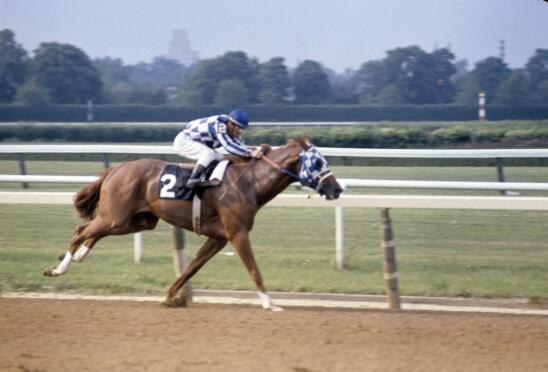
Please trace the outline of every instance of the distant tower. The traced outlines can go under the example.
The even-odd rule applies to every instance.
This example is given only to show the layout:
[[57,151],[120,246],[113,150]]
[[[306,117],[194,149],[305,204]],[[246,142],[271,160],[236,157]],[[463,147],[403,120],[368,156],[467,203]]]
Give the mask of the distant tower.
[[502,61],[506,60],[505,59],[505,41],[503,38],[501,41],[500,39],[499,52],[499,56]]
[[166,56],[168,58],[176,60],[185,66],[189,66],[198,61],[199,55],[197,51],[191,49],[191,47],[187,32],[186,30],[182,29],[178,29],[173,31],[173,35],[172,39],[170,43],[168,52]]

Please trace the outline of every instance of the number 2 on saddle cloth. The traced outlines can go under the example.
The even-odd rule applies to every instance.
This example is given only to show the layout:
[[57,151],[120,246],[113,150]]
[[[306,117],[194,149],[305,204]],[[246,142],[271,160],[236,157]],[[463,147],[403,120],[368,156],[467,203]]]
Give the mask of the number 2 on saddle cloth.
[[192,200],[195,193],[201,198],[201,194],[203,193],[204,187],[215,186],[221,182],[228,163],[228,159],[223,161],[214,161],[209,165],[204,173],[203,181],[199,188],[187,189],[185,186],[193,168],[184,168],[172,163],[166,164],[160,175],[158,182],[158,195],[160,199],[183,200]]

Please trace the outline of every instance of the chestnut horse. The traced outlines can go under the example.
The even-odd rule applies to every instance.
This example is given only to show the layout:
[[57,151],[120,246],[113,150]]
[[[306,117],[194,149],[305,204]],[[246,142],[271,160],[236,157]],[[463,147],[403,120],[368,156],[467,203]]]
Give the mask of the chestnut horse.
[[[296,180],[314,189],[329,200],[338,198],[342,189],[330,170],[325,159],[306,137],[295,140],[289,140],[287,145],[274,149],[262,144],[263,154],[261,159],[244,161],[229,166],[221,184],[204,190],[202,197],[201,233],[209,237],[184,272],[168,289],[164,304],[168,306],[185,306],[187,293],[182,287],[199,269],[229,242],[235,249],[257,288],[264,309],[282,310],[273,305],[265,287],[251,248],[249,237],[257,211]],[[56,276],[64,274],[72,261],[81,262],[99,239],[109,235],[119,235],[154,229],[159,219],[178,227],[193,231],[192,216],[192,201],[160,199],[158,195],[159,177],[166,163],[160,160],[142,159],[121,164],[104,172],[97,181],[88,185],[76,194],[74,204],[81,217],[89,221],[76,227],[69,250],[58,258],[62,261],[55,268],[49,267],[42,272],[47,276]]]

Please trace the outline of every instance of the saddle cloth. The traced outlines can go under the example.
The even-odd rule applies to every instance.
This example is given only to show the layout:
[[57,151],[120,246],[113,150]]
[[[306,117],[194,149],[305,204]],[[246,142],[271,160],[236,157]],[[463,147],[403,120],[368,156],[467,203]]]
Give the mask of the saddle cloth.
[[224,160],[220,161],[215,161],[210,164],[205,171],[200,186],[189,190],[185,186],[193,168],[183,168],[177,164],[169,163],[165,165],[160,175],[158,183],[158,195],[160,199],[185,200],[192,200],[196,193],[200,198],[205,188],[219,185],[222,180],[228,164],[230,160]]

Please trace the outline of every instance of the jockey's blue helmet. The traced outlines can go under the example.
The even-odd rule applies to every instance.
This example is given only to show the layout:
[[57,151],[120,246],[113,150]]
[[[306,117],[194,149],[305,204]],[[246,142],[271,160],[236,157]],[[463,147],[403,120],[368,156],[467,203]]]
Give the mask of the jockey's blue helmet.
[[249,119],[248,115],[244,110],[237,108],[236,108],[229,113],[230,120],[235,123],[239,127],[244,129],[248,128],[249,123]]

